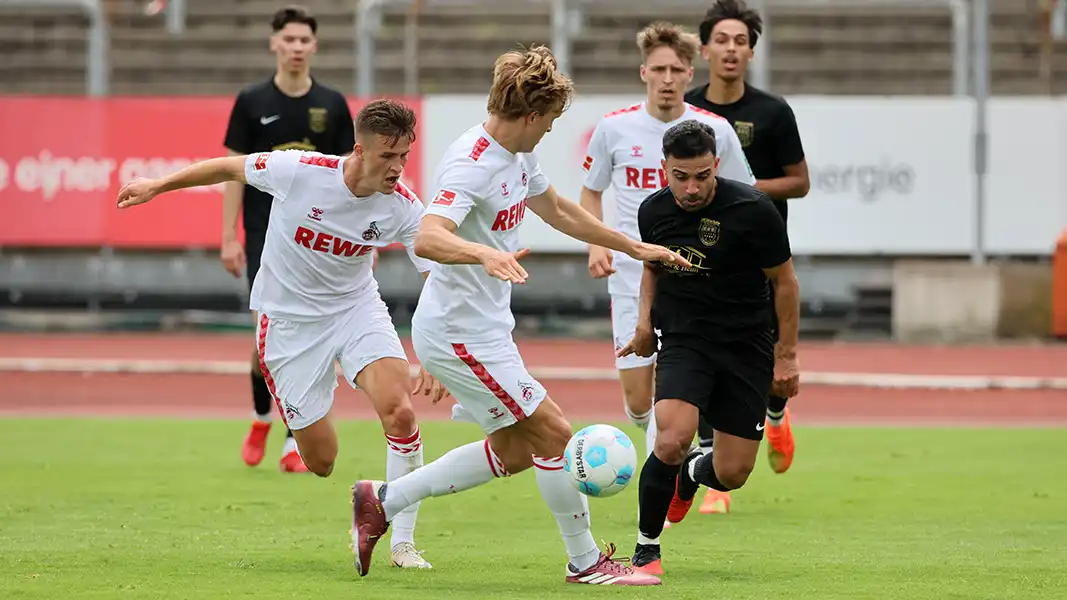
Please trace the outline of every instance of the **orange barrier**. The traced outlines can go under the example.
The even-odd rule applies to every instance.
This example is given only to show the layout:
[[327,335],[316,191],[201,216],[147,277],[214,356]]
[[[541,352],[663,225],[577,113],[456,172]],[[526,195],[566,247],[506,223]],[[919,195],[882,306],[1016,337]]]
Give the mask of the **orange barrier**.
[[1067,338],[1067,229],[1058,238],[1052,260],[1053,264],[1052,299],[1052,334],[1058,337]]
[[[0,97],[0,184],[0,247],[103,247],[155,249],[219,248],[221,232],[221,186],[174,192],[156,202],[131,210],[117,211],[114,201],[121,186],[136,177],[159,177],[199,160],[227,154],[223,142],[233,99],[228,97],[124,98],[98,99],[45,97]],[[411,152],[405,171],[405,182],[418,193],[421,144],[417,141]],[[351,97],[350,106],[354,116],[365,101]],[[402,99],[418,113],[421,108],[420,99]]]

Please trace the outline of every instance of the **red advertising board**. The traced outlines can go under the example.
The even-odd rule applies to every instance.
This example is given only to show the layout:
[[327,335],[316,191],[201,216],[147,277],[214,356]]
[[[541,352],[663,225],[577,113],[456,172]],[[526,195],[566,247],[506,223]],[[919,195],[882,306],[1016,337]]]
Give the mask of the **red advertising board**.
[[[112,247],[133,249],[218,248],[221,235],[221,186],[172,192],[133,209],[119,210],[114,206],[119,187],[136,177],[156,177],[175,171],[195,161],[225,155],[223,140],[233,99],[193,97],[95,99],[39,97],[0,97],[0,247]],[[417,193],[420,167],[420,145],[417,141],[406,166],[405,181]],[[364,103],[361,99],[348,99],[354,115]],[[418,100],[403,99],[418,113],[421,107]]]

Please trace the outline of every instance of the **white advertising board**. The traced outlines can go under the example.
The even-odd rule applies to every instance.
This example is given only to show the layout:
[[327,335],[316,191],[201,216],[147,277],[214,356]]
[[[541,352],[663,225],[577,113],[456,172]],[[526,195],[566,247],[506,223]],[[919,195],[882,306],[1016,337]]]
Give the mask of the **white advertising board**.
[[[812,186],[807,197],[790,201],[789,232],[796,255],[969,255],[975,243],[975,180],[973,174],[973,103],[967,99],[892,97],[790,97],[807,154]],[[1048,255],[1067,222],[1067,101],[994,98],[990,104],[990,149],[984,234],[987,253]],[[641,96],[588,96],[578,98],[536,149],[540,162],[559,194],[577,200],[582,180],[581,164],[589,134],[604,114],[641,101]],[[464,130],[486,118],[484,96],[428,96],[422,112],[425,156],[423,182],[430,198],[434,170],[445,148]],[[529,211],[521,230],[524,243],[539,252],[584,252],[584,244],[555,232]]]

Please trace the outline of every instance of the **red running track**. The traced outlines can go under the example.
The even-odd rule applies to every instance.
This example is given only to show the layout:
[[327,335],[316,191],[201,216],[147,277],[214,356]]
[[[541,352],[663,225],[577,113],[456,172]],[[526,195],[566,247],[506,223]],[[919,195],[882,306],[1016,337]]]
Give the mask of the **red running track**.
[[[0,414],[163,415],[194,418],[247,416],[251,411],[248,378],[228,375],[153,375],[15,372],[0,372]],[[1052,390],[950,391],[882,389],[807,385],[791,404],[794,421],[800,424],[842,423],[903,424],[1067,425],[1067,392]],[[888,344],[804,343],[799,353],[803,371],[954,375],[1067,377],[1067,345],[911,346]],[[122,334],[79,335],[0,334],[0,357],[236,361],[252,357],[252,336],[240,334]],[[620,385],[614,381],[547,380],[542,382],[572,420],[623,420]],[[612,368],[613,364],[610,342],[540,338],[518,341],[528,366]],[[335,405],[336,415],[348,418],[374,417],[366,398],[342,384]],[[450,400],[433,407],[424,398],[415,399],[421,419],[448,418]]]

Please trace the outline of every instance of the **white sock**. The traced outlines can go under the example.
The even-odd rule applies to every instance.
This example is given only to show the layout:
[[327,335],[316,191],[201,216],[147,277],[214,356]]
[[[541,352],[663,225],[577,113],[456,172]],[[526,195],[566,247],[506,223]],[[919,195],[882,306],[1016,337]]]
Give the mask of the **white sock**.
[[488,482],[495,477],[504,477],[508,474],[499,458],[494,454],[487,439],[480,442],[475,442],[453,449],[438,459],[389,483],[383,504],[387,520],[391,521],[405,508],[428,497],[460,492]]
[[637,414],[632,411],[629,406],[624,404],[625,411],[627,416],[631,421],[635,425],[643,431],[647,431],[649,424],[649,420],[653,412],[652,408],[648,412],[641,414]]
[[[420,432],[417,426],[415,432],[408,437],[394,437],[386,434],[387,445],[386,476],[387,481],[393,481],[423,466],[423,452]],[[405,542],[414,544],[414,531],[417,518],[417,513],[420,503],[415,502],[398,513],[392,521],[391,534],[391,548]]]
[[254,420],[265,423],[272,423],[272,415],[273,414],[269,413],[265,415],[261,415],[253,411]]
[[542,496],[557,521],[571,564],[580,572],[592,567],[599,558],[600,552],[591,533],[588,498],[576,490],[568,479],[569,475],[563,469],[563,457],[546,458],[534,456],[534,463],[537,483]]
[[637,538],[637,544],[644,545],[660,545],[659,538],[649,538],[645,536],[639,532]]
[[287,437],[282,451],[282,456],[286,456],[291,452],[295,451],[299,452],[298,446],[295,438]]

